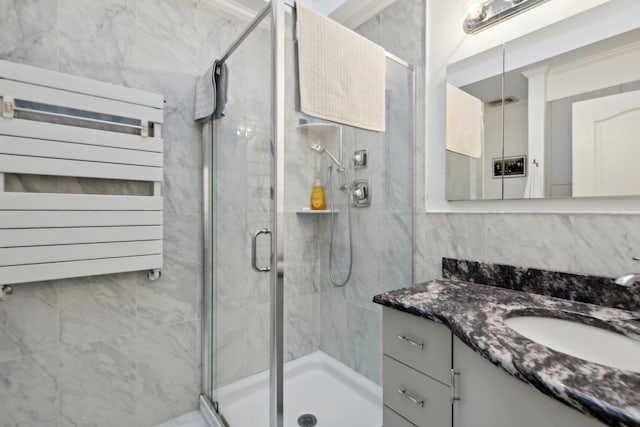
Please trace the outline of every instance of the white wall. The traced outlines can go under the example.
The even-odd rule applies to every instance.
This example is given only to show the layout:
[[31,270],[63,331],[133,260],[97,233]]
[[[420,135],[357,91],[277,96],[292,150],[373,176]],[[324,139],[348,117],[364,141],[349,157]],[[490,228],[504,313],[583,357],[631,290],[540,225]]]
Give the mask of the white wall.
[[[425,207],[430,212],[471,211],[545,211],[549,212],[568,211],[611,211],[612,207],[609,201],[579,200],[542,200],[467,202],[447,202],[445,195],[445,124],[444,120],[446,65],[499,45],[598,6],[606,8],[596,17],[600,19],[609,18],[614,25],[605,25],[602,31],[610,31],[618,21],[627,25],[638,17],[630,11],[640,7],[640,2],[628,0],[569,0],[549,2],[474,35],[466,35],[461,28],[468,0],[427,0],[427,101],[426,169],[425,174],[426,186]],[[640,202],[633,200],[620,200],[613,208],[618,211],[640,211]],[[576,34],[578,38],[596,37],[590,29],[583,25]],[[544,47],[542,42],[533,54],[540,54]],[[589,25],[597,26],[596,20],[590,18]],[[589,35],[582,34],[589,29]]]

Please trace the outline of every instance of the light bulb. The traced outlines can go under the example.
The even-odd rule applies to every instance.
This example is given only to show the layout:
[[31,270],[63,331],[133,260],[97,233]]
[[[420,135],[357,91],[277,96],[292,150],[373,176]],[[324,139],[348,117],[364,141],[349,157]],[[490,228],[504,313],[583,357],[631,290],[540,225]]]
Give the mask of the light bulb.
[[484,9],[484,4],[480,3],[472,5],[468,10],[467,13],[467,19],[470,21],[478,22],[483,20],[486,16],[486,13]]

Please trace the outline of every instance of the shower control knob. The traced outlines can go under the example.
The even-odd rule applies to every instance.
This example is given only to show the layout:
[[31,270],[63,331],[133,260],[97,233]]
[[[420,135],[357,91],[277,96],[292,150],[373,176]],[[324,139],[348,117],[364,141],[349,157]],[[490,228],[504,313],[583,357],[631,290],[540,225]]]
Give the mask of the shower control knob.
[[352,206],[359,208],[363,207],[367,207],[371,205],[371,200],[370,187],[369,180],[366,179],[362,180],[357,180],[353,182],[352,199]]
[[362,169],[367,167],[367,150],[362,149],[364,150],[357,150],[352,157],[352,161],[353,163],[354,169]]

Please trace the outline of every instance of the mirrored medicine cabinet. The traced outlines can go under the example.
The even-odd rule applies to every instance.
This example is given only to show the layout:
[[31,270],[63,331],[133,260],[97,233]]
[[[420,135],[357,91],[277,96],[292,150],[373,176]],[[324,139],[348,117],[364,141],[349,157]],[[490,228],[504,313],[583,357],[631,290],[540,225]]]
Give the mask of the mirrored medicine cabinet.
[[513,41],[449,65],[447,69],[446,110],[446,192],[448,200],[474,200],[640,196],[640,28],[556,54],[552,52],[533,55],[526,54],[539,48],[532,37]]

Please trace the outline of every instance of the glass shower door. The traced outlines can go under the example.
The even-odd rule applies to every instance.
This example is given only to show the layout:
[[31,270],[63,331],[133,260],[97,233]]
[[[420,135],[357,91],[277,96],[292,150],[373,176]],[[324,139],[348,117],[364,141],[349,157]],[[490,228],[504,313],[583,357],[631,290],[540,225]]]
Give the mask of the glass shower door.
[[205,164],[205,187],[205,192],[211,199],[204,204],[209,206],[210,247],[205,249],[208,275],[205,315],[210,317],[204,323],[210,343],[205,351],[204,390],[230,426],[250,425],[267,427],[269,418],[270,305],[272,255],[271,232],[275,229],[274,170],[274,149],[271,136],[271,41],[268,15],[257,27],[253,29],[226,61],[228,68],[228,101],[225,108],[225,116],[209,123],[210,138],[203,138],[209,169]]
[[[371,301],[373,294],[412,283],[412,186],[414,98],[414,68],[408,64],[387,63],[387,133],[375,133],[336,124],[310,122],[321,126],[305,126],[310,118],[300,113],[296,104],[295,32],[290,19],[286,27],[282,1],[274,6],[276,32],[268,28],[267,19],[253,29],[229,58],[229,98],[224,117],[211,123],[204,154],[208,160],[210,181],[205,180],[210,229],[206,230],[211,242],[205,263],[210,275],[205,297],[205,323],[204,390],[230,426],[281,427],[285,419],[288,427],[315,419],[324,425],[345,425],[369,427],[381,423],[381,312]],[[335,219],[334,272],[339,278],[346,277],[347,239],[351,194],[342,193],[336,175],[332,187],[327,176],[330,159],[308,147],[315,142],[338,155],[348,171],[345,188],[353,188],[355,180],[368,180],[374,194],[370,208],[353,209],[353,274],[345,288],[335,287],[330,281],[328,259],[331,249],[331,217]],[[325,211],[308,214],[309,191],[314,178],[321,178],[336,197],[334,216]],[[368,149],[369,167],[356,170],[350,160],[354,151]],[[342,384],[343,393],[337,393],[336,382]],[[277,233],[278,248],[273,244]]]

